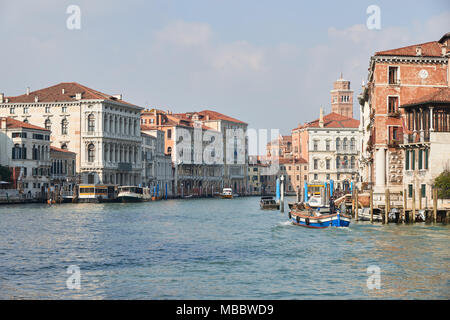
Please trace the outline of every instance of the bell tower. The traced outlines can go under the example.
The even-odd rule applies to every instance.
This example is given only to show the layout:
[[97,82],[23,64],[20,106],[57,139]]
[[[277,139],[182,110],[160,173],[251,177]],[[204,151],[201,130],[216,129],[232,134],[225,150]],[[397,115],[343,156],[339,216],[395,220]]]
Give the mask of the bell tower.
[[333,85],[333,89],[330,91],[331,95],[331,112],[337,113],[344,116],[348,117],[353,118],[353,90],[350,89],[350,81],[343,79],[342,72],[339,79],[335,81]]

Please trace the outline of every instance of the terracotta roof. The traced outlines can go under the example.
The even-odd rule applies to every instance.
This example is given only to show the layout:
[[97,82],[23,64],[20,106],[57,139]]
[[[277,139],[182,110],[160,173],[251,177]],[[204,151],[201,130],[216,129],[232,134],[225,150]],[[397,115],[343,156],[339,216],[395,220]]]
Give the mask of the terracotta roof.
[[77,153],[73,152],[72,152],[68,150],[62,149],[52,146],[50,146],[51,151],[61,152],[75,154]]
[[[339,114],[333,112],[328,114],[323,117],[324,123],[324,128],[358,128],[359,126],[360,121],[355,119],[343,116]],[[306,127],[319,127],[319,119],[317,119],[313,121],[305,124]]]
[[429,94],[408,102],[407,104],[399,106],[402,108],[425,104],[430,103],[435,103],[450,104],[450,87],[445,87],[447,88],[442,88],[436,89],[433,93]]
[[426,42],[428,43],[417,44],[390,50],[375,52],[375,56],[385,55],[392,56],[416,56],[416,49],[419,45],[422,49],[422,56],[431,57],[442,57],[442,51],[440,43],[438,41]]
[[21,128],[37,130],[45,131],[50,132],[50,130],[37,126],[27,123],[8,117],[6,117],[6,126],[8,129],[11,128]]
[[9,103],[34,103],[36,95],[38,98],[38,102],[59,102],[76,101],[76,94],[81,93],[82,100],[100,99],[103,100],[115,101],[137,107],[137,106],[122,100],[116,98],[112,96],[90,88],[75,82],[65,82],[46,88],[30,92],[31,93],[12,97],[6,97]]
[[208,115],[209,116],[209,120],[221,120],[238,123],[245,124],[247,124],[246,123],[218,112],[209,110],[202,110],[204,111],[197,112],[177,113],[172,115],[180,118],[190,120],[194,114],[198,114],[200,122],[201,121],[209,121],[206,119]]
[[296,158],[292,159],[284,158],[279,158],[278,160],[279,164],[307,164],[308,162],[303,158]]
[[209,119],[212,120],[222,120],[239,123],[243,124],[247,124],[244,122],[228,116],[215,111],[207,110],[203,110],[198,113],[206,117],[207,116],[209,116]]

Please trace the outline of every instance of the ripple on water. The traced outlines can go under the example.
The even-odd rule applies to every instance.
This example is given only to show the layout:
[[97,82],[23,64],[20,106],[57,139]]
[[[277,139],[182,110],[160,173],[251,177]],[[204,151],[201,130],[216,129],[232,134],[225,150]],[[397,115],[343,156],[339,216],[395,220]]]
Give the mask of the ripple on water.
[[[411,299],[448,299],[450,290],[449,265],[449,226],[417,224],[413,226],[391,224],[386,226],[353,221],[349,228],[333,228],[314,230],[293,225],[287,219],[287,213],[259,210],[259,198],[237,198],[230,201],[215,199],[174,200],[135,204],[70,204],[50,207],[39,205],[7,206],[0,207],[2,226],[0,230],[0,277],[2,284],[0,298],[7,299],[33,298],[42,299],[276,299]],[[66,289],[67,265],[80,265],[82,289],[76,292]],[[375,292],[367,289],[367,266],[378,265],[381,271],[381,289]]]

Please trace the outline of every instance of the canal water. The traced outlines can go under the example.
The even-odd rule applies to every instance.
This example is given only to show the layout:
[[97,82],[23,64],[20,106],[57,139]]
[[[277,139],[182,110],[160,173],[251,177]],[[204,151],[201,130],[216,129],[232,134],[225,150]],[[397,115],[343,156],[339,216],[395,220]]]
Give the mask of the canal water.
[[[51,206],[35,204],[28,205],[0,206],[0,299],[296,299],[450,299],[450,226],[419,224],[413,226],[391,224],[387,226],[353,221],[349,228],[315,230],[291,225],[287,220],[287,204],[285,214],[275,211],[263,211],[259,209],[259,197],[249,197],[230,200],[214,199],[173,200],[132,204],[65,204]],[[80,267],[80,289],[68,289],[66,282],[71,275],[66,272],[69,265]],[[381,272],[372,274],[367,272],[370,266]],[[369,283],[380,286],[369,290],[367,282],[371,275]]]

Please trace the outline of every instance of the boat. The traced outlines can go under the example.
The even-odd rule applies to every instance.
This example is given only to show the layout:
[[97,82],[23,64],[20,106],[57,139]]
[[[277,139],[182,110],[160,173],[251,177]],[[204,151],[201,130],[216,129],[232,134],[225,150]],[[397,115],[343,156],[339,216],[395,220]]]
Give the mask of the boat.
[[313,196],[309,199],[308,204],[309,206],[313,208],[323,207],[322,206],[322,200],[320,196]]
[[230,188],[224,188],[222,194],[221,193],[221,198],[226,199],[232,199],[233,197],[232,189]]
[[115,185],[95,185],[80,185],[78,189],[78,202],[113,202],[117,200],[116,196]]
[[138,202],[143,201],[143,188],[135,186],[121,186],[120,188],[119,186],[118,200],[122,202]]
[[351,217],[345,214],[341,214],[338,209],[336,213],[330,214],[330,211],[321,213],[320,211],[306,210],[291,210],[288,215],[289,215],[289,220],[295,225],[311,228],[324,228],[332,226],[339,227],[348,227],[350,224]]
[[272,196],[262,196],[260,202],[260,208],[263,209],[274,209],[279,210],[280,208],[280,206],[279,202],[275,201]]

